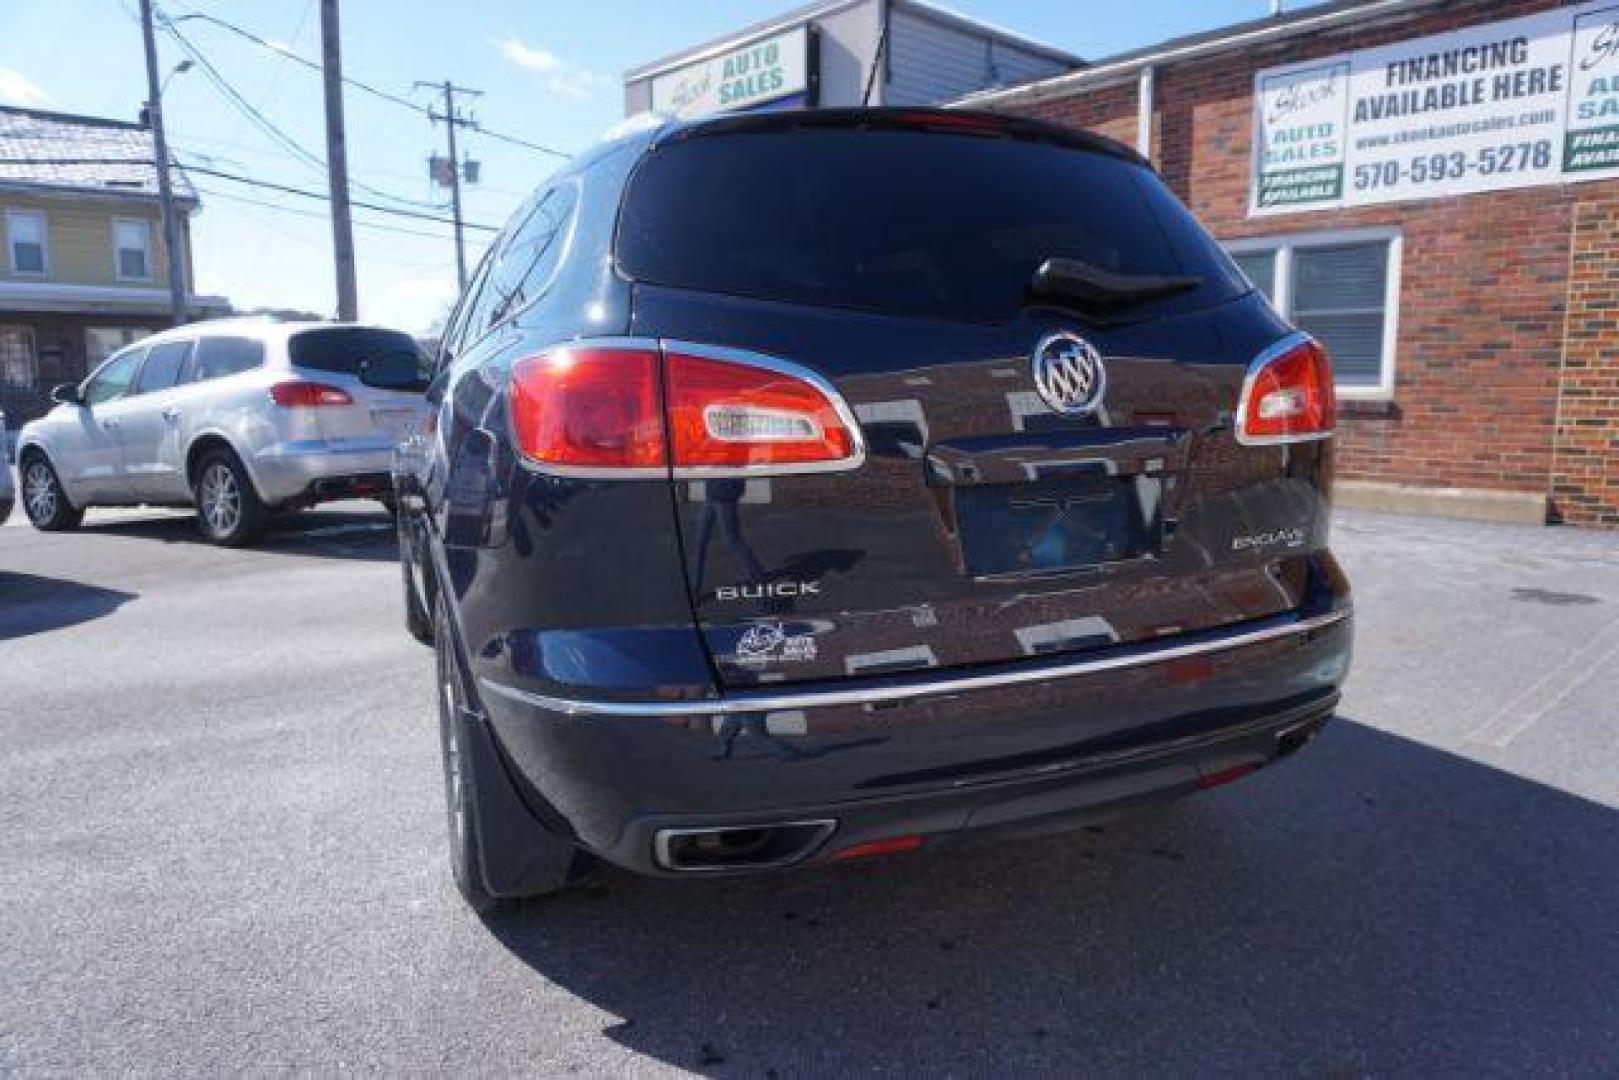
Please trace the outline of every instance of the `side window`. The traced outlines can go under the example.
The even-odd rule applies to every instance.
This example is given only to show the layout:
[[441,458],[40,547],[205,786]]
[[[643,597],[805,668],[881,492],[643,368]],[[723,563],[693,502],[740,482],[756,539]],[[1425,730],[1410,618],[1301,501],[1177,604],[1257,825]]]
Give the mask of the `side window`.
[[487,312],[484,328],[492,327],[541,296],[549,287],[561,257],[567,230],[577,198],[575,186],[567,184],[552,190],[536,202],[527,218],[512,235],[493,262],[486,286],[487,300],[479,303]]
[[265,354],[263,342],[254,339],[238,337],[203,337],[197,344],[195,355],[186,382],[193,383],[231,376],[258,367],[263,363]]
[[136,349],[115,356],[94,373],[86,382],[82,395],[85,404],[92,406],[122,397],[127,391],[137,368],[145,354],[146,349]]
[[188,341],[178,341],[156,345],[149,350],[146,361],[142,366],[136,379],[133,394],[142,394],[170,388],[179,382],[182,369],[192,350],[192,343]]
[[464,326],[460,328],[462,348],[475,342],[494,326],[542,293],[549,284],[561,254],[561,247],[576,199],[573,184],[547,190],[533,198],[517,225],[504,234],[491,253],[478,294],[469,307]]
[[435,376],[460,354],[470,341],[467,331],[472,309],[476,307],[495,249],[493,245],[480,262],[458,304],[446,323],[435,365]]

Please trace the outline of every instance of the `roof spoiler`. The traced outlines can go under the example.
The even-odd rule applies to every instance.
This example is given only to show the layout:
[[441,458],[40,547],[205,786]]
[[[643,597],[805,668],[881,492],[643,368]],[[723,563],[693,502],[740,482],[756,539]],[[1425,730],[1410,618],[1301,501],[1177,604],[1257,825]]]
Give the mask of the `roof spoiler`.
[[1150,163],[1135,150],[1113,139],[1092,132],[1033,119],[985,111],[910,107],[796,109],[724,116],[673,124],[654,141],[658,143],[712,135],[812,129],[915,130],[1039,141],[1109,155],[1151,169]]

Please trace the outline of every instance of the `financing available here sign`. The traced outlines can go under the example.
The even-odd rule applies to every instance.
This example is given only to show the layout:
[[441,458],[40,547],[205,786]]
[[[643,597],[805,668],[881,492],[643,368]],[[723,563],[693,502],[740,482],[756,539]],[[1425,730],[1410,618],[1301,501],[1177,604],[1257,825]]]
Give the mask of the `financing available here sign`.
[[652,110],[683,118],[746,109],[808,91],[810,84],[810,30],[806,25],[732,48],[690,65],[655,76],[651,85]]
[[1619,176],[1619,1],[1600,1],[1263,71],[1256,74],[1254,163],[1249,212],[1261,214],[1367,205]]

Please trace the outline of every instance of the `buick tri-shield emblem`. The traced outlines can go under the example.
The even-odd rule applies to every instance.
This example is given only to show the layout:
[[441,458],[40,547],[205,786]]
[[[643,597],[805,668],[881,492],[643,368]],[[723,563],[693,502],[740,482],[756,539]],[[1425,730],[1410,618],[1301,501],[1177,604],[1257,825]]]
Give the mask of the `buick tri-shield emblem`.
[[1032,356],[1033,375],[1039,395],[1056,412],[1071,415],[1083,415],[1092,412],[1100,405],[1105,389],[1105,371],[1099,352],[1088,342],[1072,332],[1056,332],[1041,339]]

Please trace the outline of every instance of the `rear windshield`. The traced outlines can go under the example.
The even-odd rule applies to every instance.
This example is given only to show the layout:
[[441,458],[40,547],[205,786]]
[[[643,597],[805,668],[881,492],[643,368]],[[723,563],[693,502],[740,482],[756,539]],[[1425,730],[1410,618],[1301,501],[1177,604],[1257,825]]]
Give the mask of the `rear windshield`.
[[293,336],[289,343],[289,359],[294,367],[334,373],[357,375],[363,365],[369,365],[380,359],[395,359],[406,354],[415,362],[422,354],[414,338],[402,332],[360,327],[334,327],[303,331]]
[[889,313],[999,321],[1016,315],[1035,270],[1049,257],[1070,257],[1115,274],[1202,277],[1200,288],[1151,305],[1153,311],[1219,303],[1247,290],[1227,257],[1148,169],[1102,153],[1033,141],[893,130],[796,130],[702,135],[655,148],[637,170],[626,196],[616,247],[620,267],[632,278],[651,283],[791,302]]

